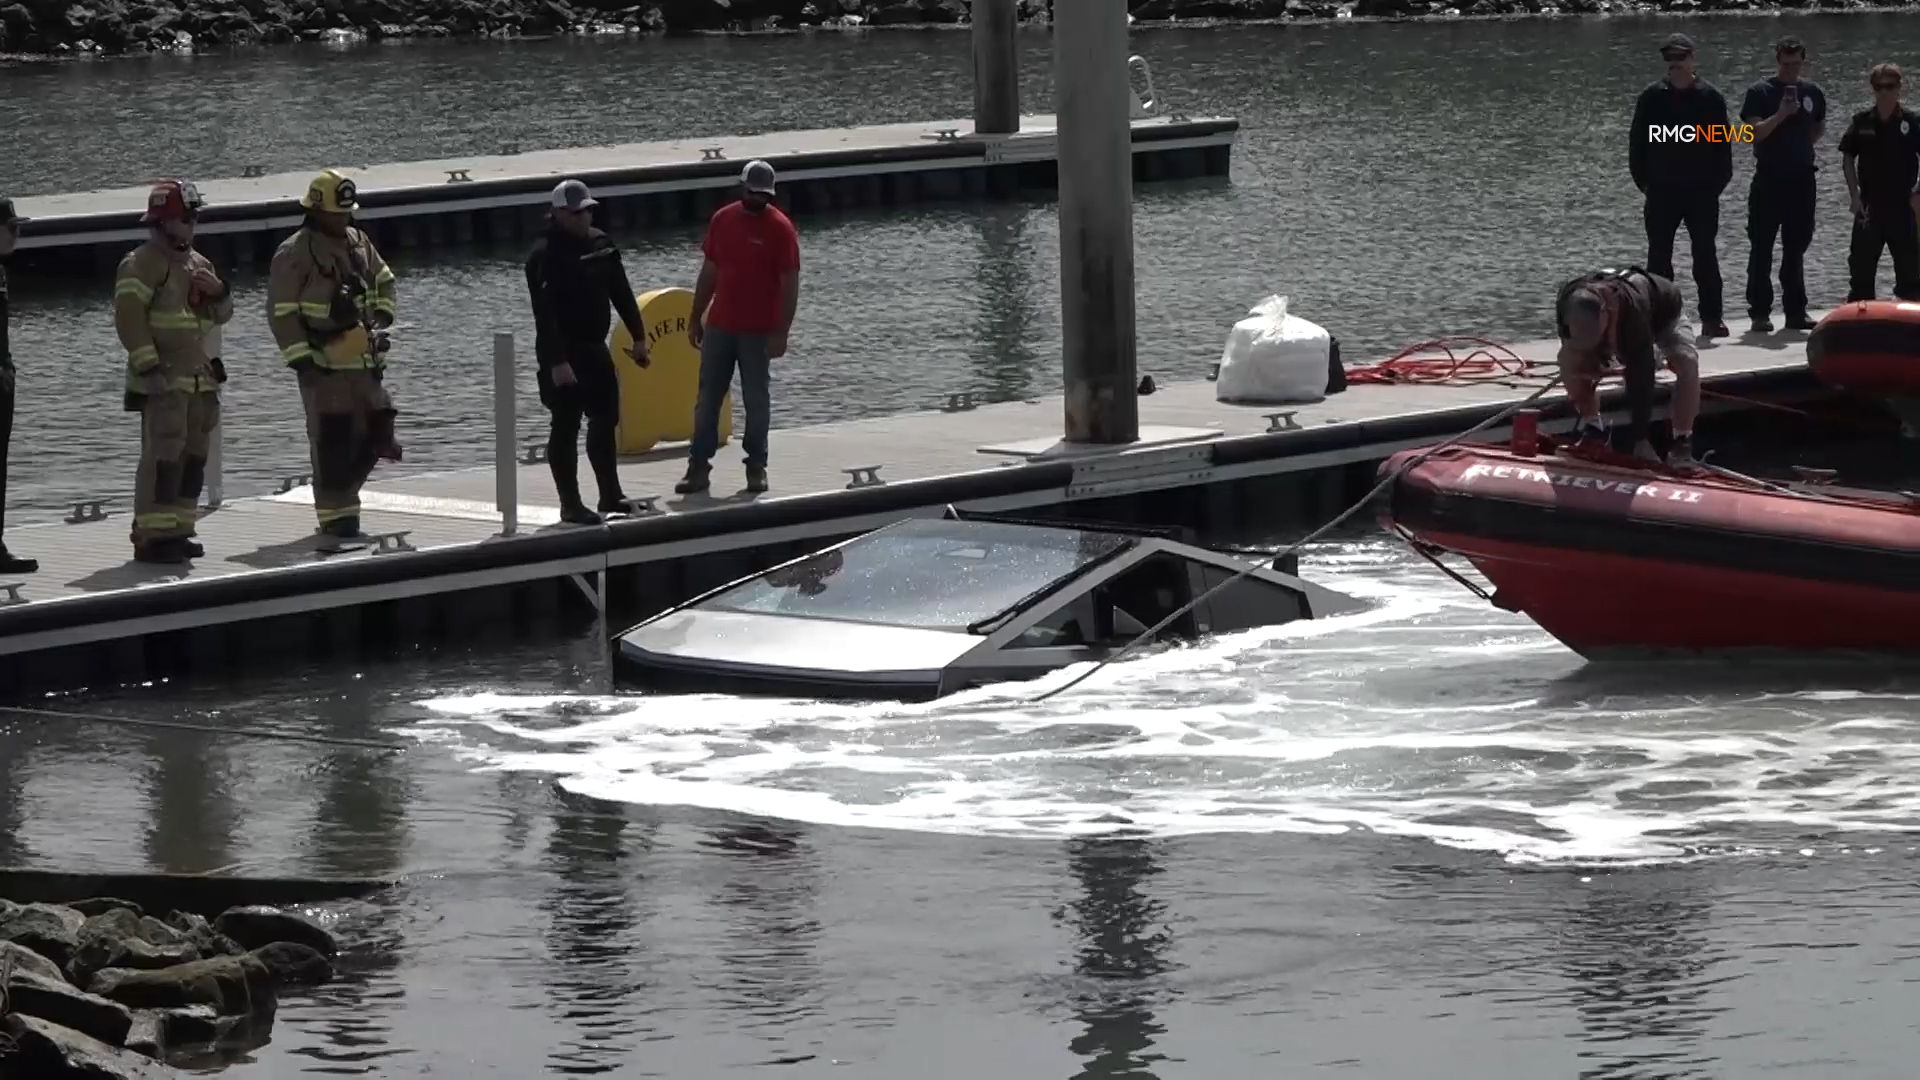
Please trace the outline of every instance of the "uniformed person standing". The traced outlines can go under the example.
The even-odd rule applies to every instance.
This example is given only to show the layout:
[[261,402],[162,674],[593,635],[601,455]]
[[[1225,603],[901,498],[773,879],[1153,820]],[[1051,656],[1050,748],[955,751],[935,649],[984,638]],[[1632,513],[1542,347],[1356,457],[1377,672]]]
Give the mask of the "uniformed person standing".
[[1702,337],[1725,337],[1728,333],[1723,317],[1723,285],[1716,248],[1721,196],[1733,176],[1732,142],[1727,138],[1680,141],[1668,138],[1654,139],[1654,129],[1701,125],[1723,131],[1730,125],[1727,101],[1718,89],[1695,73],[1695,44],[1686,34],[1673,34],[1662,43],[1661,54],[1667,70],[1664,78],[1647,86],[1637,100],[1629,140],[1629,172],[1645,199],[1643,214],[1648,243],[1647,270],[1671,281],[1676,231],[1684,224],[1689,236]]
[[[10,349],[8,326],[10,318],[9,295],[5,261],[13,252],[18,238],[20,225],[25,219],[18,216],[11,198],[0,198],[0,532],[4,531],[4,515],[6,496],[7,451],[13,421],[15,389],[15,371]],[[0,537],[0,574],[35,573],[39,568],[36,560],[11,555]]]
[[210,329],[231,319],[232,303],[228,286],[218,278],[210,261],[192,248],[194,224],[203,202],[195,186],[185,181],[164,181],[152,187],[142,223],[149,226],[149,240],[125,256],[117,269],[113,307],[115,329],[128,355],[125,409],[141,414],[141,446],[131,538],[137,561],[174,564],[205,554],[193,538],[212,432],[219,421],[218,377],[204,346]]
[[1789,36],[1776,43],[1777,74],[1752,85],[1746,93],[1741,111],[1742,120],[1754,126],[1755,170],[1748,198],[1749,257],[1747,299],[1754,332],[1771,332],[1773,249],[1776,236],[1782,245],[1779,269],[1782,306],[1787,330],[1812,330],[1804,279],[1804,255],[1815,232],[1816,176],[1815,146],[1823,136],[1828,107],[1822,89],[1814,83],[1800,78],[1806,61],[1805,46]]
[[1896,299],[1920,301],[1920,235],[1917,231],[1916,213],[1920,206],[1920,115],[1901,104],[1902,72],[1895,64],[1881,63],[1868,73],[1874,105],[1855,113],[1839,143],[1854,221],[1849,261],[1850,279],[1848,302],[1873,299],[1882,248],[1889,250],[1894,267]]
[[278,247],[270,267],[268,297],[272,331],[284,360],[297,376],[305,412],[313,473],[314,502],[320,533],[333,545],[361,541],[359,491],[380,459],[401,460],[394,429],[396,411],[382,384],[390,328],[396,313],[395,277],[366,233],[350,224],[358,199],[353,181],[332,168],[317,175],[300,201],[306,212],[304,225]]

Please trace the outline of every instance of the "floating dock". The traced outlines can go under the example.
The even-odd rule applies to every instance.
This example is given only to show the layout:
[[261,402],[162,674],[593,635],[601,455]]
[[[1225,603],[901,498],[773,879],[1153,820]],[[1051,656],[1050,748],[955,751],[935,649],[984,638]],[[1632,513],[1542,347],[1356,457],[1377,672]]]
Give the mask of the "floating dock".
[[[1054,516],[1180,523],[1217,531],[1321,524],[1373,488],[1377,463],[1399,450],[1451,438],[1522,400],[1543,385],[1558,343],[1545,340],[1512,347],[1541,374],[1462,386],[1357,384],[1314,405],[1253,407],[1217,403],[1211,381],[1165,385],[1142,397],[1140,442],[1129,447],[1061,447],[1062,396],[980,405],[960,394],[921,413],[774,431],[770,494],[730,494],[743,480],[737,441],[721,448],[709,496],[672,496],[685,465],[685,448],[663,447],[621,465],[626,493],[648,500],[646,513],[597,527],[561,526],[548,469],[518,431],[496,433],[505,465],[372,483],[363,493],[363,529],[382,538],[364,551],[323,556],[316,548],[311,488],[291,477],[279,493],[232,500],[205,514],[199,528],[206,555],[184,569],[132,563],[125,506],[77,506],[68,523],[11,526],[6,537],[15,552],[41,560],[39,574],[0,580],[0,695],[210,672],[289,654],[355,653],[486,634],[537,635],[566,620],[636,620],[748,573],[906,516],[935,516],[948,504],[987,512],[1050,510]],[[1709,412],[1747,411],[1822,397],[1806,366],[1803,334],[1713,342],[1701,349]],[[1566,430],[1572,422],[1557,391],[1542,398],[1546,431]],[[1604,397],[1618,417],[1622,392],[1615,386]]]
[[[241,178],[194,179],[208,203],[197,225],[197,246],[221,267],[265,265],[280,240],[303,221],[298,200],[319,168],[336,167],[355,179],[362,208],[356,216],[385,252],[528,241],[543,231],[551,190],[563,177],[581,178],[602,203],[596,222],[613,231],[701,223],[733,196],[744,164],[756,158],[770,162],[780,175],[780,203],[796,214],[973,199],[1007,199],[1057,190],[1057,122],[1052,115],[1023,116],[1019,133],[976,135],[968,119],[523,152],[513,145],[461,158],[381,165],[323,162],[304,172],[269,174],[249,168]],[[17,198],[17,211],[26,218],[14,260],[18,273],[93,275],[109,273],[126,250],[144,240],[145,187]],[[1131,125],[1135,182],[1227,176],[1239,123],[1233,118],[1172,115],[1138,118]]]

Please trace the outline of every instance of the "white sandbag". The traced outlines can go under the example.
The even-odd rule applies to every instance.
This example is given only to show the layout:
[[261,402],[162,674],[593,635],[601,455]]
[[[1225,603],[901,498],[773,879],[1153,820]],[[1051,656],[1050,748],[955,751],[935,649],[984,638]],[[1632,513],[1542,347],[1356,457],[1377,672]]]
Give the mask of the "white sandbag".
[[1329,380],[1331,338],[1325,328],[1287,313],[1287,297],[1269,296],[1232,328],[1222,356],[1216,382],[1216,399],[1223,402],[1258,404],[1310,403],[1324,399]]

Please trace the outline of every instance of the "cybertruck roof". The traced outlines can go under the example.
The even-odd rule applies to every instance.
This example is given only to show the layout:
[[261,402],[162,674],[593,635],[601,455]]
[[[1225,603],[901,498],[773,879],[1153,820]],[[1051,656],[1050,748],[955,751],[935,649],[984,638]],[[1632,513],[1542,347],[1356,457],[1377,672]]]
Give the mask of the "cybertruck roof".
[[[1198,595],[1246,569],[1237,559],[1143,531],[951,516],[943,520],[908,519],[719,588],[622,633],[615,657],[624,679],[665,688],[763,691],[831,696],[935,696],[980,683],[1027,677],[1111,652]],[[1271,569],[1261,569],[1230,585],[1170,626],[1164,637],[1192,637],[1356,610],[1357,602]]]

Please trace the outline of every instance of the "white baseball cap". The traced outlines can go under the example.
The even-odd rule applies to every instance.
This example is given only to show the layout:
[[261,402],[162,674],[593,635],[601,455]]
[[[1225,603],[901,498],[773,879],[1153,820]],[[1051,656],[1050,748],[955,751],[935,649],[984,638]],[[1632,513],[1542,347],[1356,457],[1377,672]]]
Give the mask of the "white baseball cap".
[[552,192],[551,204],[553,208],[571,211],[580,211],[590,209],[599,205],[598,201],[592,198],[588,187],[581,181],[574,179],[568,179],[559,184]]
[[756,159],[748,163],[743,169],[741,180],[747,191],[755,193],[771,195],[775,193],[775,171],[771,165],[763,160]]

